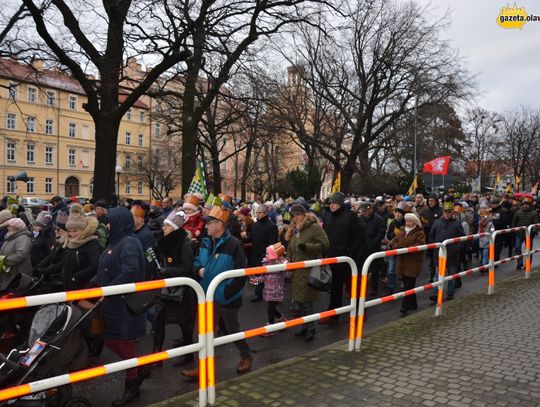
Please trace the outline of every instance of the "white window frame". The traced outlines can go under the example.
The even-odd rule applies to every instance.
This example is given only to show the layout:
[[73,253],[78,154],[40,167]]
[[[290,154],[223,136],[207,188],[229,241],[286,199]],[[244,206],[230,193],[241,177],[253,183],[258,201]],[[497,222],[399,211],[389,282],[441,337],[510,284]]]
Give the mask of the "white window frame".
[[139,119],[140,123],[145,123],[146,116],[145,114],[145,110],[143,109],[139,109]]
[[9,193],[15,193],[16,191],[16,181],[14,180],[10,180],[9,177],[6,180],[7,183],[6,188],[6,192]]
[[125,135],[125,144],[127,145],[131,145],[131,132],[126,132]]
[[161,125],[158,121],[157,123],[155,123],[154,135],[157,137],[160,137],[161,135]]
[[8,112],[6,115],[6,129],[12,130],[16,130],[17,118],[17,117],[16,113]]
[[68,165],[71,166],[75,166],[76,164],[76,150],[74,149],[68,149]]
[[54,133],[54,120],[52,119],[46,119],[45,124],[45,134],[49,135],[53,135]]
[[28,177],[28,179],[26,183],[27,191],[27,193],[31,193],[31,194],[35,193],[35,178],[33,177]]
[[10,162],[15,162],[16,160],[16,143],[14,142],[8,141],[6,144],[6,160]]
[[30,132],[35,133],[36,131],[36,126],[37,122],[36,117],[31,116],[27,116],[26,121],[26,128],[27,132]]
[[137,191],[138,195],[143,195],[144,191],[144,182],[142,181],[138,181],[137,186]]
[[27,101],[30,103],[37,103],[38,93],[37,88],[33,86],[28,86],[27,91]]
[[48,194],[52,194],[53,182],[53,178],[49,177],[46,177],[45,180],[45,193]]
[[125,170],[130,170],[131,168],[132,161],[131,160],[131,155],[129,154],[125,154],[125,158],[124,165]]
[[144,145],[144,134],[138,134],[138,145],[139,147],[143,147]]
[[131,121],[132,119],[133,113],[133,109],[131,108],[130,107],[126,113],[126,116],[127,120]]
[[74,111],[78,110],[77,109],[77,96],[73,95],[69,95],[68,102],[68,109]]
[[71,121],[68,125],[68,137],[71,138],[76,138],[76,133],[77,127],[76,123],[72,122]]
[[26,162],[29,164],[35,164],[35,158],[36,145],[31,143],[27,143],[29,144],[26,144]]
[[125,194],[129,195],[130,193],[131,195],[131,181],[125,181]]
[[54,147],[52,146],[45,146],[45,156],[44,160],[46,165],[53,165],[54,163]]
[[46,105],[49,106],[55,106],[56,96],[56,92],[52,91],[47,91],[46,94]]

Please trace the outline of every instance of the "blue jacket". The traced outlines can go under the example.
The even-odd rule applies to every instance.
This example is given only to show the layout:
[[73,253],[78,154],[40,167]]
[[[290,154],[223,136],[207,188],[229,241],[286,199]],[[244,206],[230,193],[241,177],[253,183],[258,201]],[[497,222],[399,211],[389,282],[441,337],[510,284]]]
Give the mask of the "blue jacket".
[[[241,242],[230,234],[227,229],[224,234],[216,241],[211,238],[207,237],[203,239],[197,256],[194,263],[194,267],[197,272],[202,268],[205,269],[201,284],[203,288],[206,292],[211,281],[219,274],[229,270],[237,269],[246,267],[246,260],[244,251]],[[225,280],[219,284],[214,296],[214,301],[220,305],[232,307],[239,307],[241,304],[242,293],[245,282],[245,277],[238,277]]]

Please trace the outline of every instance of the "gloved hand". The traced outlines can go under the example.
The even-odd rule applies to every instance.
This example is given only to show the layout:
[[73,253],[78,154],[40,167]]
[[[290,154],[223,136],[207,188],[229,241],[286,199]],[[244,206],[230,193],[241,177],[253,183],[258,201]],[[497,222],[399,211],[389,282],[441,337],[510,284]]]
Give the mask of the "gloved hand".
[[304,251],[306,251],[307,248],[305,243],[300,243],[298,246],[299,250]]

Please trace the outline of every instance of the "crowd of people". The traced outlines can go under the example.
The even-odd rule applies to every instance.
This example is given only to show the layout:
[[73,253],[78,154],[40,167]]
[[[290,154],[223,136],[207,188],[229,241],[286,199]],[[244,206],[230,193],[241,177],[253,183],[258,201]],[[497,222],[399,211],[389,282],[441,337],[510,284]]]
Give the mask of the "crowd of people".
[[[533,196],[456,194],[450,190],[446,195],[379,196],[374,199],[349,197],[337,191],[325,200],[306,201],[303,197],[266,201],[242,202],[224,194],[206,199],[197,194],[188,194],[175,203],[170,197],[148,203],[128,199],[113,208],[102,199],[81,205],[75,197],[66,199],[56,195],[38,214],[17,205],[9,206],[7,196],[0,204],[0,290],[8,290],[22,273],[41,279],[40,292],[62,291],[172,277],[188,277],[199,281],[205,291],[217,275],[227,270],[347,255],[357,262],[359,269],[370,254],[383,250],[410,247],[472,234],[539,223],[539,205]],[[104,344],[123,359],[135,357],[137,340],[146,334],[147,321],[151,321],[154,352],[163,350],[167,324],[178,324],[183,335],[173,341],[176,347],[193,344],[198,302],[193,291],[185,287],[163,288],[147,310],[135,312],[125,297],[107,297],[103,302]],[[266,301],[266,324],[287,320],[284,306],[290,315],[302,316],[314,313],[314,303],[322,294],[307,284],[310,269],[301,269],[289,275],[284,272],[255,276],[248,281],[256,286],[249,302]],[[427,251],[375,260],[370,266],[369,293],[374,296],[412,289],[425,265],[429,270],[429,280],[434,281],[437,271],[437,251]],[[215,318],[221,334],[240,332],[239,314],[246,278],[234,278],[222,281],[215,293]],[[447,274],[454,274],[469,267],[475,257],[482,264],[488,264],[489,239],[483,239],[448,246]],[[328,309],[342,307],[345,293],[351,290],[350,268],[345,264],[332,265],[332,287],[327,295]],[[151,370],[134,368],[126,371],[124,392],[112,405],[124,405],[139,395],[139,387]],[[521,254],[525,233],[504,234],[495,240],[495,259],[500,258],[503,247],[508,247],[508,255]],[[248,342],[243,340],[235,342],[240,358],[237,371],[241,373],[251,370],[253,358]],[[315,322],[304,324],[294,335],[308,342],[315,340]],[[400,312],[403,317],[417,308],[416,296],[403,297]],[[449,282],[445,299],[452,300],[460,279]],[[175,366],[184,366],[194,361],[193,354],[177,359]],[[319,321],[322,325],[339,324],[339,315]],[[196,368],[181,371],[185,377],[197,378],[199,373]],[[292,284],[291,304],[285,305],[287,282]],[[517,260],[517,269],[523,268],[523,258]],[[429,299],[436,301],[436,290]]]

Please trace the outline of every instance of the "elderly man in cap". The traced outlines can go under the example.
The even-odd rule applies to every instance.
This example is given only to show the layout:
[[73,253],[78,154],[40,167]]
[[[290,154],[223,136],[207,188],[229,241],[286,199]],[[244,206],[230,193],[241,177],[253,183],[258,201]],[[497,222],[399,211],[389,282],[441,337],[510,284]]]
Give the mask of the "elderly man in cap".
[[[323,228],[327,235],[330,243],[330,248],[325,252],[325,257],[347,256],[356,260],[365,243],[365,225],[361,219],[345,205],[345,195],[341,192],[334,192],[329,199],[329,212],[326,213],[323,219]],[[332,284],[330,300],[328,307],[329,310],[341,307],[343,296],[343,288],[345,284],[350,290],[351,274],[349,265],[345,264],[337,264],[331,266],[332,270]],[[322,319],[319,324],[330,324],[338,322],[339,316]]]
[[51,210],[51,214],[53,222],[56,221],[56,217],[59,211],[68,211],[67,206],[62,197],[61,197],[57,195],[52,198],[51,198],[50,202],[52,206]]
[[[540,221],[538,212],[532,208],[534,199],[531,195],[525,195],[522,202],[522,207],[515,214],[512,223],[512,227],[516,227],[527,226],[539,223]],[[516,255],[522,255],[522,246],[525,240],[525,231],[519,231],[516,235],[515,247]],[[517,259],[517,269],[523,269],[523,258],[521,257]],[[534,239],[534,230],[531,233],[531,240]]]
[[[378,214],[374,213],[373,203],[364,200],[360,205],[361,215],[365,222],[366,226],[366,241],[363,260],[365,260],[370,254],[381,251],[381,243],[385,236],[386,232],[386,225],[384,220]],[[384,269],[384,263],[383,259],[377,259],[371,264],[370,269],[371,295],[374,296],[378,294],[379,273]]]
[[[434,222],[430,232],[430,237],[429,241],[435,243],[441,243],[448,239],[464,236],[466,235],[461,222],[454,218],[454,205],[452,200],[449,199],[443,203],[443,216]],[[447,259],[446,264],[447,266],[446,275],[454,275],[459,271],[460,259],[460,254],[463,243],[453,244],[447,246]],[[454,299],[455,285],[455,279],[448,282],[446,301]],[[437,302],[437,287],[434,293],[429,299],[433,302]]]
[[[206,225],[208,236],[202,240],[199,251],[194,263],[194,267],[202,279],[201,284],[205,292],[213,278],[226,271],[246,267],[246,257],[241,242],[230,234],[227,225],[230,215],[228,210],[219,206],[213,206],[208,215],[204,217]],[[239,309],[242,303],[242,294],[246,279],[241,277],[224,280],[218,287],[214,295],[215,313],[215,321],[222,320],[223,324],[222,328],[225,333],[232,333],[241,332],[239,321]],[[249,346],[245,340],[234,342],[240,354],[240,361],[237,367],[237,372],[242,373],[251,369],[253,359]],[[199,373],[198,369],[181,371],[184,376],[197,379]]]

